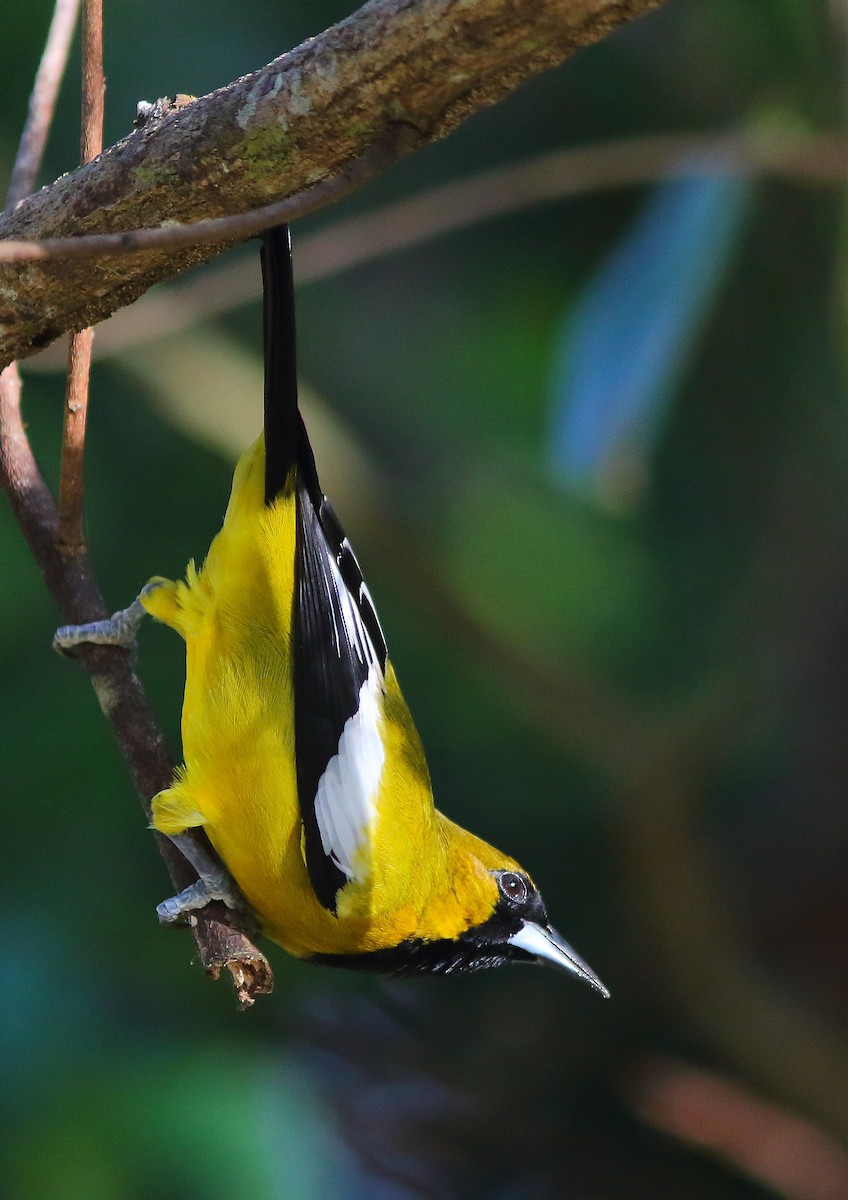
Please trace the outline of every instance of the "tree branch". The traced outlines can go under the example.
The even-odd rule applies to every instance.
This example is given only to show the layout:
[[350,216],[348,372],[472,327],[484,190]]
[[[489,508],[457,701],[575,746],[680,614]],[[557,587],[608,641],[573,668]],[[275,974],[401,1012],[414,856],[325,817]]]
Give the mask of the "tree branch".
[[[372,0],[355,14],[259,70],[136,131],[99,158],[19,204],[0,221],[1,239],[26,240],[151,228],[241,213],[294,195],[335,174],[373,148],[390,144],[395,156],[440,137],[477,110],[498,101],[527,77],[559,63],[578,47],[596,41],[624,21],[657,7],[658,0]],[[0,286],[0,365],[40,349],[62,333],[96,323],[138,297],[153,284],[218,253],[221,247],[196,246],[174,253],[161,250],[92,262],[44,261],[3,268]],[[408,139],[397,141],[397,126],[410,130]]]

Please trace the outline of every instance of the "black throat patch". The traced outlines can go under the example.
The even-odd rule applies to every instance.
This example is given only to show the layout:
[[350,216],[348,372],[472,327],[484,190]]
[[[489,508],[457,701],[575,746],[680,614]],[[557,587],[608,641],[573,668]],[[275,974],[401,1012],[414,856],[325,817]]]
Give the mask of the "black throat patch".
[[[408,939],[393,947],[353,954],[318,954],[310,957],[311,962],[330,966],[395,976],[426,974],[450,975],[471,973],[503,966],[508,963],[535,962],[532,955],[509,943],[509,938],[519,931],[523,923],[525,913],[503,899],[498,903],[492,916],[483,923],[468,930],[457,938],[432,940]],[[545,909],[540,903],[533,905],[532,919],[546,921]]]

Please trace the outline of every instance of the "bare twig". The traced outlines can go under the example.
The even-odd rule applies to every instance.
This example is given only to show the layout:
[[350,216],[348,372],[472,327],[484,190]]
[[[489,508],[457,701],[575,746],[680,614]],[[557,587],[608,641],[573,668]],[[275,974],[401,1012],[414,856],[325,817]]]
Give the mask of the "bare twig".
[[[259,70],[143,126],[97,159],[25,201],[0,221],[0,240],[17,242],[109,233],[173,224],[180,225],[249,211],[302,193],[314,184],[334,176],[373,147],[385,145],[400,124],[410,138],[397,146],[399,154],[443,136],[475,111],[502,98],[527,77],[557,64],[579,47],[601,39],[619,25],[656,7],[660,0],[462,0],[370,0],[358,12]],[[26,270],[4,270],[0,292],[0,364],[33,353],[66,331],[89,326],[137,298],[152,285],[218,253],[212,242],[198,246],[180,242],[184,249],[148,249],[143,256],[98,257],[94,266],[73,260],[30,262]]]
[[56,0],[53,16],[31,94],[25,127],[20,141],[7,193],[6,210],[10,210],[22,199],[33,191],[42,159],[76,24],[80,0]]
[[[776,132],[742,133],[737,130],[705,135],[662,135],[612,141],[553,152],[428,189],[415,196],[351,218],[339,220],[314,233],[298,236],[296,275],[298,285],[320,281],[344,271],[480,222],[536,205],[613,188],[636,186],[663,178],[727,174],[754,175],[768,173],[800,183],[843,183],[848,173],[848,138]],[[171,335],[259,298],[260,284],[252,262],[225,262],[206,274],[145,295],[130,311],[119,311],[98,333],[95,356],[98,360],[165,335]],[[58,348],[50,348],[28,364],[36,372],[63,369],[65,358]]]
[[[299,280],[322,278],[392,251],[409,248],[432,238],[528,206],[599,190],[637,185],[662,177],[687,178],[714,175],[784,174],[807,182],[843,182],[848,171],[848,138],[841,135],[805,136],[734,131],[717,135],[657,135],[559,151],[428,190],[418,196],[347,221],[304,242],[299,251]],[[135,229],[113,234],[0,242],[0,263],[121,256],[153,249],[181,249],[203,243],[240,241],[278,223],[305,216],[361,185],[399,155],[395,146],[387,144],[361,172],[358,163],[329,182],[344,179],[346,185],[340,193],[331,188],[327,200],[320,184],[288,200],[230,216],[195,222],[176,227]]]
[[840,133],[814,135],[756,127],[703,134],[648,135],[558,150],[428,189],[407,200],[338,223],[298,241],[298,282],[316,281],[392,252],[409,249],[432,239],[490,219],[537,205],[605,190],[636,186],[667,178],[695,178],[720,175],[776,175],[804,183],[844,183],[848,172],[848,137]]
[[[57,97],[64,75],[79,8],[79,0],[56,0],[52,19],[30,97],[26,121],[20,139],[7,193],[6,212],[11,209],[34,188],[54,113]],[[0,375],[0,478],[9,494],[19,520],[27,515],[30,534],[51,529],[53,501],[34,460],[20,415],[21,381],[16,362],[12,362]]]
[[60,473],[60,509],[58,543],[64,556],[82,555],[85,551],[84,526],[84,453],[92,347],[94,331],[90,328],[71,334],[69,343]]
[[[84,529],[84,453],[93,335],[92,328],[72,334],[69,345],[60,478],[59,525],[59,547],[63,555],[80,555],[85,552]],[[102,151],[105,81],[103,73],[103,27],[102,0],[84,0],[83,20],[81,131],[81,162],[86,163]]]
[[410,131],[399,123],[383,141],[375,145],[335,175],[316,184],[298,195],[242,213],[175,226],[135,229],[119,233],[30,241],[0,241],[0,263],[47,261],[53,259],[87,259],[125,256],[151,250],[178,250],[205,244],[221,244],[244,240],[276,225],[309,215],[357,190],[398,157],[404,144],[411,140]]
[[[63,558],[59,551],[59,519],[57,507],[34,458],[21,415],[21,381],[14,363],[0,375],[0,482],[47,585],[66,622],[75,623],[107,614],[84,553]],[[78,655],[88,670],[103,712],[107,716],[131,770],[134,782],[149,818],[151,797],[172,781],[172,768],[165,744],[153,718],[140,683],[125,651],[96,647],[83,647]],[[236,917],[211,904],[191,921],[202,965],[214,979],[225,968],[230,971],[242,1007],[252,1004],[255,996],[271,990],[273,979],[268,961],[238,926]],[[51,40],[58,37],[54,19],[44,57],[52,61],[52,91],[42,87],[38,101],[32,100],[16,163],[18,186],[28,187],[38,172],[40,157],[33,154],[34,137],[28,131],[33,121],[41,130],[39,145],[43,148],[69,45],[66,38],[62,55]],[[195,874],[168,838],[156,837],[174,887],[180,889],[192,881]],[[17,170],[18,162],[26,163],[26,169]]]
[[83,23],[81,128],[80,152],[82,165],[89,162],[102,152],[103,134],[105,87],[103,67],[103,21],[102,0],[84,0]]

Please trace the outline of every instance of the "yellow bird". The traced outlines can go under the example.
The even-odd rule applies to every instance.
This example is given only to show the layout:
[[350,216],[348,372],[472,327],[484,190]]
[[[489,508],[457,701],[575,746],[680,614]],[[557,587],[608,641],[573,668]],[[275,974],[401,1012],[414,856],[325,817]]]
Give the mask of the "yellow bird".
[[[106,622],[60,630],[55,638],[62,649],[86,641],[131,643],[144,611],[175,629],[186,640],[186,682],[182,720],[183,760],[171,787],[153,799],[153,826],[176,842],[198,870],[199,882],[158,907],[161,920],[174,922],[214,897],[234,906],[246,900],[267,935],[297,957],[334,965],[396,974],[472,972],[510,962],[547,961],[569,970],[607,997],[599,978],[552,928],[538,890],[519,864],[454,823],[435,809],[424,751],[386,650],[383,634],[352,549],[323,493],[297,403],[292,272],[288,228],[281,227],[264,234],[265,429],[238,462],[224,522],[200,572],[190,563],[184,583],[154,578],[131,607]],[[185,831],[202,827],[224,868],[199,854]]]

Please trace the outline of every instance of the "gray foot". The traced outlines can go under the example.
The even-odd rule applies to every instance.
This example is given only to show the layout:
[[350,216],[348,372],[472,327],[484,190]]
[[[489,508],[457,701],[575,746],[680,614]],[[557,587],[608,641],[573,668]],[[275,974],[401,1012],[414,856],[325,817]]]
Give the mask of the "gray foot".
[[165,900],[157,906],[157,914],[161,923],[171,924],[181,920],[189,913],[202,908],[211,901],[221,901],[230,909],[245,910],[246,904],[234,881],[227,871],[216,863],[186,835],[176,835],[170,839],[198,872],[199,878],[197,882],[189,886],[175,896]]
[[[146,614],[139,597],[134,600],[130,606],[113,614],[110,618],[85,624],[61,627],[55,633],[52,644],[54,649],[61,653],[85,644],[105,645],[131,648],[135,643],[139,626]],[[142,596],[157,585],[149,585],[142,590]]]

